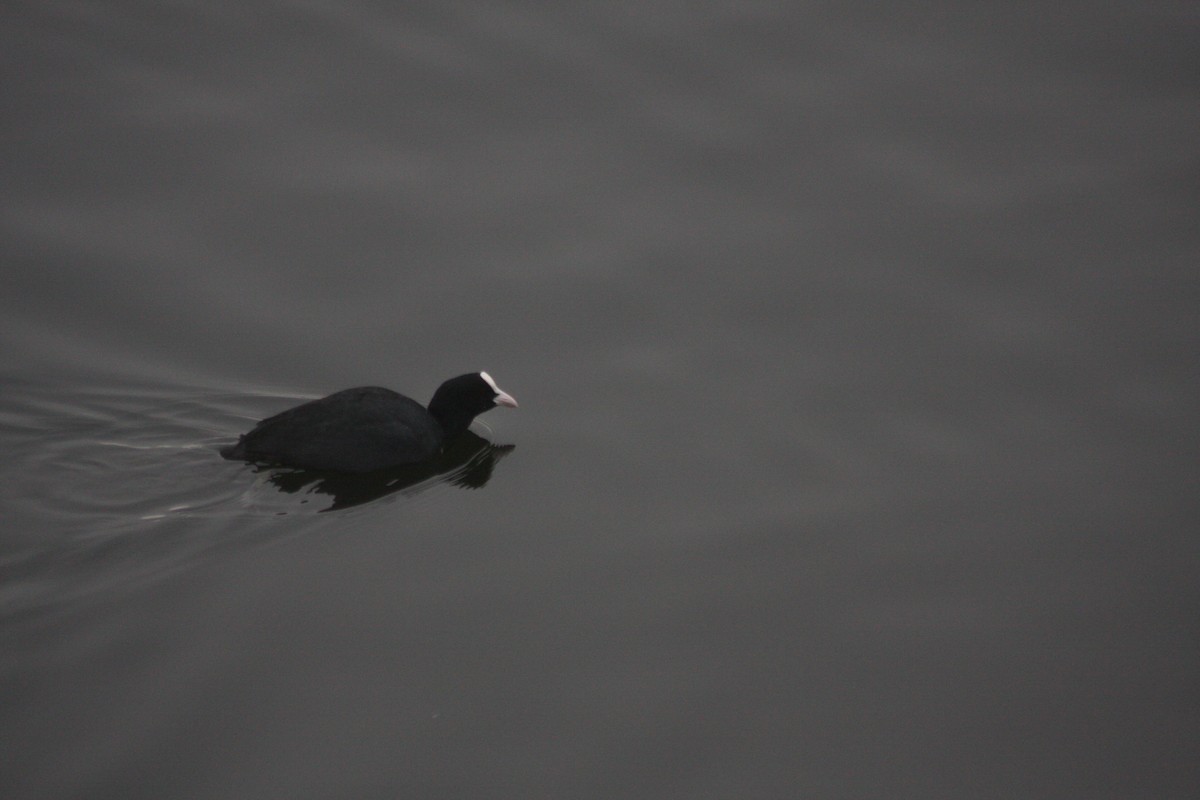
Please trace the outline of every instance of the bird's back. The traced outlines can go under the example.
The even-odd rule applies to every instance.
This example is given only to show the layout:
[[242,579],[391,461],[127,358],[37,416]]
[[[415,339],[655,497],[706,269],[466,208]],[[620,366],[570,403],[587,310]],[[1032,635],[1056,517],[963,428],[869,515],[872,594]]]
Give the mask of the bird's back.
[[263,420],[221,454],[228,458],[282,463],[302,468],[354,472],[363,472],[422,461],[437,451],[443,438],[440,426],[424,407],[410,398],[381,387],[361,387],[345,390],[298,406]]

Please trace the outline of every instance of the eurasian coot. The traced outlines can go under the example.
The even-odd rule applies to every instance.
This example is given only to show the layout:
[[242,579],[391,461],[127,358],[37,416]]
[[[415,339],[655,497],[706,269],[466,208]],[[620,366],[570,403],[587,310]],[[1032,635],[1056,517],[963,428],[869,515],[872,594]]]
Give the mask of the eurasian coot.
[[220,454],[228,459],[265,462],[308,469],[347,472],[365,472],[424,461],[438,452],[442,445],[465,431],[476,416],[497,406],[518,407],[514,398],[502,391],[486,372],[464,374],[442,383],[426,408],[404,395],[377,386],[348,389],[295,407],[263,420]]

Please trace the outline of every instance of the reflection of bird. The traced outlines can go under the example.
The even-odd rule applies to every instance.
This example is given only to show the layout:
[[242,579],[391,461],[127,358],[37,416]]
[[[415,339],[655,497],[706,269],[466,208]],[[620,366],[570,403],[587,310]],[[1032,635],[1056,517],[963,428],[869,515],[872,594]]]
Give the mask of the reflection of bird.
[[225,458],[278,464],[306,469],[360,473],[423,462],[434,456],[445,444],[466,431],[473,418],[497,406],[518,407],[514,399],[500,389],[486,372],[465,374],[447,381],[438,388],[426,409],[412,399],[387,389],[371,387],[349,389],[303,404],[266,419],[221,452]]
[[310,486],[311,493],[331,495],[334,501],[325,511],[337,510],[369,502],[394,493],[409,490],[415,493],[442,482],[464,488],[480,489],[490,480],[497,462],[514,449],[513,445],[498,446],[470,431],[466,431],[447,444],[446,448],[435,456],[419,464],[396,467],[361,474],[307,470],[274,470],[267,480],[284,492],[296,493]]

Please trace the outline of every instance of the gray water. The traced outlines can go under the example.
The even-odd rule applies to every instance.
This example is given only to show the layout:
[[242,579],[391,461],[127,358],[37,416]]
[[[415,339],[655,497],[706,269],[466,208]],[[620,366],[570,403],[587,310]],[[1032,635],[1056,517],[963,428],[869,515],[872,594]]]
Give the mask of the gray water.
[[[0,192],[0,797],[16,798],[1194,798],[1200,784],[1200,450],[1198,446],[1200,19],[1191,3],[826,4],[808,3],[83,3],[13,1],[0,10],[3,177]],[[522,406],[482,416],[475,433],[509,449],[474,489],[438,477],[343,507],[312,482],[281,489],[282,473],[224,461],[215,452],[260,417],[346,386],[380,383],[425,401],[443,378],[485,368]]]

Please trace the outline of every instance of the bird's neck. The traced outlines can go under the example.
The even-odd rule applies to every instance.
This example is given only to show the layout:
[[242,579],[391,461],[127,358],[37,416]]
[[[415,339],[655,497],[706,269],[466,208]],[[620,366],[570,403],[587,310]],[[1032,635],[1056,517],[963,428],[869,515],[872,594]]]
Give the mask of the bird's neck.
[[473,416],[469,414],[440,406],[440,404],[431,403],[429,409],[430,413],[441,427],[445,439],[448,440],[456,437],[467,430],[473,420]]

